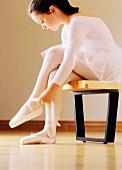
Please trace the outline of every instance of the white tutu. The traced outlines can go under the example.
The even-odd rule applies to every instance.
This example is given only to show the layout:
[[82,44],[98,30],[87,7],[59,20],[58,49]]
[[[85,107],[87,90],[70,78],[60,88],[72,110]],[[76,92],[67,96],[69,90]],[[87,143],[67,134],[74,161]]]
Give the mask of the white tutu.
[[[111,50],[107,50],[109,49],[104,47],[98,46],[93,44],[91,45],[85,44],[80,47],[80,48],[75,50],[74,60],[74,67],[80,62],[85,64],[86,65],[87,65],[100,81],[107,81],[122,82],[122,48],[118,47],[115,48]],[[46,54],[51,47],[41,53],[41,54],[43,58],[47,55]],[[53,47],[63,48],[62,47],[65,49],[66,46],[61,44]]]
[[84,62],[91,70],[97,77],[99,80],[104,81],[111,81],[122,82],[122,48],[118,47],[115,48],[111,50],[108,49],[110,48],[107,48],[99,46],[94,47],[93,45],[89,45],[81,46],[79,50],[76,52],[75,61],[78,62]]
[[[119,89],[122,88],[120,84],[122,84],[122,48],[118,47],[108,50],[109,48],[102,47],[101,45],[96,44],[96,47],[94,42],[94,44],[86,44],[84,43],[80,48],[75,50],[74,54],[76,54],[72,57],[74,57],[74,63],[75,67],[79,62],[86,64],[84,65],[87,65],[100,81],[111,81],[116,82],[118,83],[118,87]],[[47,55],[46,54],[51,47],[41,53],[41,54],[43,58]],[[56,47],[60,47],[65,49],[66,46],[65,46],[61,44],[59,45],[54,46]],[[100,44],[102,44],[101,42]]]

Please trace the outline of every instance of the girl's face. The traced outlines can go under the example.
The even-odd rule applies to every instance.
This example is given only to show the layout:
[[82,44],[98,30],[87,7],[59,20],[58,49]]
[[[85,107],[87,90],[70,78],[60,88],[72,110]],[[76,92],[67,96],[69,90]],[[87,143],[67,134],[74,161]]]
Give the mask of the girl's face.
[[32,12],[31,14],[31,18],[38,24],[42,26],[42,30],[43,29],[54,31],[57,31],[60,25],[60,22],[56,16],[54,12],[56,11],[53,11],[48,14],[46,13],[43,14],[40,14],[36,12]]

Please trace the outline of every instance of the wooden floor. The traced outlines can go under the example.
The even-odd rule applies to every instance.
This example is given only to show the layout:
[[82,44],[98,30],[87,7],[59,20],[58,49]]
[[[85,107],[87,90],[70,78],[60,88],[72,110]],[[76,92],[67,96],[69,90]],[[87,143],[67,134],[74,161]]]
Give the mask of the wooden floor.
[[[64,133],[58,132],[57,137],[57,143],[54,145],[20,145],[19,143],[19,139],[24,136],[30,134],[27,132],[16,132],[0,131],[0,170],[121,170],[122,168],[122,133],[117,133],[116,136],[115,143],[113,144],[107,144],[107,145],[100,143],[90,143],[92,142],[83,143],[80,141],[76,141],[75,138],[75,133]],[[96,136],[101,136],[104,134],[93,133],[89,133],[86,135],[98,137]]]

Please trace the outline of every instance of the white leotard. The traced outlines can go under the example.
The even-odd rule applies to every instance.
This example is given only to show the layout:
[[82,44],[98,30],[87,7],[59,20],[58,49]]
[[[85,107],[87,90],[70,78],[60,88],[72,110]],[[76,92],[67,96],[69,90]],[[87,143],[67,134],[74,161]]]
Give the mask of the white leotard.
[[121,76],[118,76],[118,73],[122,73],[122,49],[117,47],[111,33],[108,28],[101,19],[93,17],[81,16],[76,16],[71,19],[69,25],[64,25],[61,36],[62,38],[62,45],[65,49],[64,54],[63,61],[60,66],[53,80],[53,82],[59,85],[62,85],[63,83],[67,78],[79,62],[83,63],[89,67],[93,73],[97,76],[99,80],[112,81],[118,81],[122,80]]

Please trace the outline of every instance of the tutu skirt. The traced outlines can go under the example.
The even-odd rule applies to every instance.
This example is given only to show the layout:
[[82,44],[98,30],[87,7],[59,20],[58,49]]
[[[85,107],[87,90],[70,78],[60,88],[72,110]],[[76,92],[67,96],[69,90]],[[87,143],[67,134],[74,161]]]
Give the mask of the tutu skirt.
[[[112,50],[112,51],[104,49],[101,50],[101,49],[94,50],[94,48],[87,46],[86,48],[86,45],[84,49],[84,47],[79,50],[79,53],[76,57],[76,61],[81,62],[86,64],[97,77],[99,80],[104,81],[111,81],[122,82],[122,48],[118,47]],[[82,55],[79,54],[81,54],[82,52]]]
[[[122,84],[122,48],[114,46],[113,48],[107,46],[107,48],[105,47],[105,43],[100,43],[102,42],[92,43],[94,42],[90,43],[92,44],[85,42],[79,48],[74,50],[73,58],[74,62],[74,67],[80,62],[90,68],[90,69],[96,76],[100,81],[110,81],[117,82],[119,87],[117,88],[120,88],[120,84]],[[41,53],[41,54],[43,58],[45,57],[47,52],[51,47],[49,48]],[[54,47],[66,48],[66,45],[64,44],[59,44],[61,45],[57,45]],[[101,45],[104,44],[103,46]],[[122,87],[121,88],[122,90]]]

